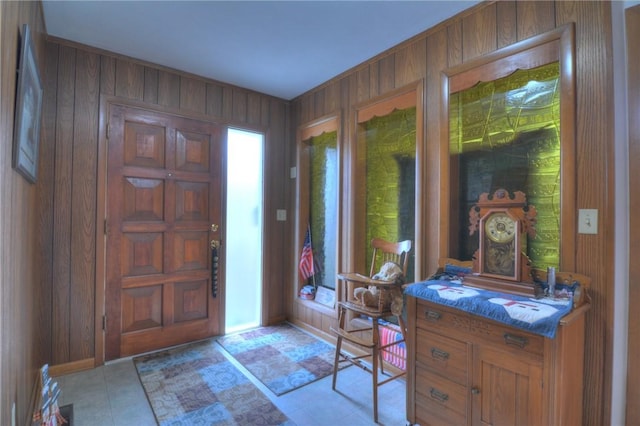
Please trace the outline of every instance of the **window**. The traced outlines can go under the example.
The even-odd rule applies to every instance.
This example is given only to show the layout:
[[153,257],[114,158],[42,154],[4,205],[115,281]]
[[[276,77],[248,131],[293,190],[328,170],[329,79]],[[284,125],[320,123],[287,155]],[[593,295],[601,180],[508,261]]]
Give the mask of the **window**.
[[331,117],[302,126],[299,133],[298,191],[300,203],[298,223],[301,248],[298,253],[302,254],[302,244],[308,231],[310,238],[311,250],[313,257],[313,269],[309,276],[299,272],[300,287],[311,284],[314,288],[323,287],[333,290],[336,286],[337,266],[338,228],[339,222],[338,204],[340,167],[338,143],[338,117]]

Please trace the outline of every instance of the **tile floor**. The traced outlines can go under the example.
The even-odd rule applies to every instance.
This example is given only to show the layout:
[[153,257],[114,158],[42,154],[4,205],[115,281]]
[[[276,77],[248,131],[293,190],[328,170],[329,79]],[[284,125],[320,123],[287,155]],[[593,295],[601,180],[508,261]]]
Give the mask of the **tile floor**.
[[[60,405],[73,404],[74,416],[73,426],[144,426],[157,424],[139,379],[131,358],[111,362],[92,370],[56,377],[62,391]],[[341,371],[338,376],[336,392],[331,389],[331,376],[327,377],[281,396],[277,396],[265,387],[232,358],[227,357],[240,369],[298,426],[331,426],[342,425],[357,426],[374,425],[372,412],[371,375],[358,367],[351,366]],[[402,426],[407,424],[405,412],[406,381],[402,378],[379,387],[379,425],[388,426]],[[222,348],[221,353],[227,354]]]

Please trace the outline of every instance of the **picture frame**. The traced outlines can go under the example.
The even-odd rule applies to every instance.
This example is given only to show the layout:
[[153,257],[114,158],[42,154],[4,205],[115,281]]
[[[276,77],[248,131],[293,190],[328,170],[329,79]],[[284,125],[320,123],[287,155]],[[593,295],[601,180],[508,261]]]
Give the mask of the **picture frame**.
[[19,62],[16,95],[12,166],[31,183],[36,183],[37,177],[41,117],[43,97],[43,88],[37,62],[30,28],[28,24],[24,24],[23,28],[19,54]]

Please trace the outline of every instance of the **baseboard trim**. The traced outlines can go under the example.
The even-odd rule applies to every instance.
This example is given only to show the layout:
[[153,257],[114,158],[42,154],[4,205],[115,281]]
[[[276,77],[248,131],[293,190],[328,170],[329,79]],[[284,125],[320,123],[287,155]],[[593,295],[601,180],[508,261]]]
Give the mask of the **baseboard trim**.
[[87,370],[95,368],[95,358],[88,358],[81,360],[62,364],[54,365],[49,367],[49,373],[51,377],[55,377],[68,374]]

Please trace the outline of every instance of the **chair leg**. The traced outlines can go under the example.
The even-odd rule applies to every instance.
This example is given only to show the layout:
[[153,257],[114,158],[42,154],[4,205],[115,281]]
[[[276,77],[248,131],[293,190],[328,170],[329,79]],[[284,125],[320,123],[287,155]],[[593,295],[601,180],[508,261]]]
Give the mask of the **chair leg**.
[[[384,367],[383,355],[383,351],[379,349],[378,350],[378,356],[381,374],[385,374]],[[377,345],[378,347],[382,345],[382,340],[380,334],[380,330],[377,324],[376,325],[376,326],[373,331],[377,333]]]
[[372,337],[373,341],[372,356],[372,370],[373,404],[373,408],[374,422],[377,423],[378,421],[378,372],[380,355],[379,346],[380,342],[379,337],[379,332],[377,320],[374,318],[372,322]]
[[[335,390],[336,386],[338,369],[340,360],[341,352],[341,346],[343,338],[341,335],[338,335],[336,343],[336,348],[334,360],[333,372],[332,385],[332,389]],[[342,306],[338,313],[338,330],[344,330],[346,311]]]
[[340,354],[342,341],[342,337],[338,336],[337,338],[335,355],[334,362],[333,370],[332,389],[335,390],[336,388],[337,375],[340,358]]

